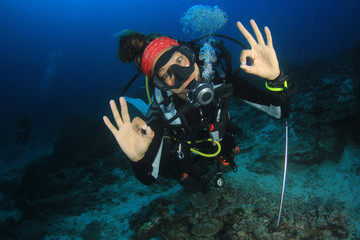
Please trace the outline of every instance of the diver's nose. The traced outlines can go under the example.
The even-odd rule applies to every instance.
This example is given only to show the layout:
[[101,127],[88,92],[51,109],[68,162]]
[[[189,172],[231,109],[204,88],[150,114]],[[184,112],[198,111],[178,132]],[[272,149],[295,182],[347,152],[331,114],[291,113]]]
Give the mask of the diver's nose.
[[179,65],[172,65],[170,69],[174,76],[176,81],[180,83],[182,83],[188,80],[195,69],[194,65],[188,67],[184,67]]

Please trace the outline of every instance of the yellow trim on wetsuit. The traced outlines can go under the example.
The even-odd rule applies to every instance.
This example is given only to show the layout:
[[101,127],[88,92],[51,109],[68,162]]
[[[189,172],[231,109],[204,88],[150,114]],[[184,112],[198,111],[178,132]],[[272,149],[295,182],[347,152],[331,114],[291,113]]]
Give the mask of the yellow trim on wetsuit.
[[287,87],[287,81],[284,81],[284,88],[275,88],[269,86],[267,81],[266,83],[265,81],[265,85],[267,89],[271,91],[278,92],[283,91],[285,87],[286,89]]

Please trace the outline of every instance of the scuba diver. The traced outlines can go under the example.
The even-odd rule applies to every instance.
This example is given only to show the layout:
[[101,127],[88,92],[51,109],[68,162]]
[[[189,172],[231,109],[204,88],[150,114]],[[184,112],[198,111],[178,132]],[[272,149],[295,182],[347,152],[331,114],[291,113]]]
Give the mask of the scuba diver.
[[127,103],[124,97],[120,97],[121,115],[113,99],[109,102],[116,125],[112,124],[107,116],[103,117],[104,122],[116,139],[121,148],[130,160],[136,178],[145,185],[150,185],[160,176],[177,179],[181,184],[192,184],[203,175],[207,173],[209,163],[215,159],[217,166],[215,183],[217,187],[222,187],[224,183],[221,173],[220,165],[229,165],[236,172],[234,157],[239,151],[234,140],[234,135],[238,130],[231,121],[229,111],[229,105],[230,97],[234,96],[278,119],[287,118],[290,113],[290,99],[294,85],[288,77],[280,69],[269,28],[265,26],[266,44],[255,20],[250,21],[256,37],[256,41],[241,23],[237,21],[237,26],[248,42],[252,49],[244,49],[240,55],[240,69],[247,73],[263,78],[265,82],[266,90],[259,89],[251,84],[246,80],[238,76],[238,71],[232,73],[231,55],[222,42],[208,41],[208,44],[200,44],[199,41],[185,42],[178,41],[172,38],[155,34],[147,35],[131,31],[120,36],[118,55],[123,62],[134,62],[137,69],[145,74],[154,88],[154,99],[144,119],[136,117],[131,121],[128,111]]
[[31,126],[29,118],[25,115],[20,118],[21,119],[17,122],[16,133],[16,144],[17,144],[21,143],[23,147],[24,146],[27,144],[28,140],[31,136]]

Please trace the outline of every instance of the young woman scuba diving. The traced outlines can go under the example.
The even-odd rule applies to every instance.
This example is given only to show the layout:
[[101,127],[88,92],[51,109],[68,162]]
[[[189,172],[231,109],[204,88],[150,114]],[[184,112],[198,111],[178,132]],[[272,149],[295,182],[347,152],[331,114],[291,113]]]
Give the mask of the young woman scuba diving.
[[265,26],[266,43],[255,21],[250,21],[255,34],[256,40],[239,21],[236,25],[250,45],[250,49],[244,49],[240,54],[240,69],[247,73],[257,76],[264,79],[266,90],[259,89],[237,74],[232,72],[231,59],[230,54],[223,44],[215,41],[181,42],[169,37],[152,34],[147,36],[130,30],[120,37],[119,46],[119,57],[124,62],[135,62],[136,68],[147,76],[154,87],[154,100],[148,111],[145,119],[136,117],[131,121],[128,111],[127,103],[123,97],[120,98],[121,114],[114,100],[110,100],[110,105],[115,122],[113,125],[107,116],[103,118],[106,125],[113,134],[122,150],[129,158],[136,177],[145,185],[150,185],[160,176],[176,178],[182,184],[192,184],[207,172],[207,166],[214,158],[218,164],[215,184],[220,188],[223,184],[219,163],[230,166],[236,171],[234,156],[238,151],[234,139],[236,129],[231,121],[228,109],[230,97],[234,96],[278,119],[287,118],[290,113],[291,81],[280,69],[277,57],[273,47],[272,38],[269,28]]

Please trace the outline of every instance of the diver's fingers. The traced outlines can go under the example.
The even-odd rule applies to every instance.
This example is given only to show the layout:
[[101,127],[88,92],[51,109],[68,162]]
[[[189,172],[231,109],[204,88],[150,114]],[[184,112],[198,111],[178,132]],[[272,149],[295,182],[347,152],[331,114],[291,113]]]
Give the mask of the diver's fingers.
[[118,109],[114,100],[112,100],[110,101],[110,105],[114,118],[116,123],[119,128],[120,128],[122,124],[123,126],[123,122],[120,116]]
[[267,46],[273,48],[273,45],[271,33],[270,29],[266,26],[265,28],[264,28],[267,40]]
[[255,75],[258,75],[257,68],[254,66],[250,66],[246,65],[241,67],[242,68],[244,72]]
[[126,101],[124,97],[120,97],[119,102],[120,100],[121,110],[121,116],[124,123],[130,123],[130,119],[128,111],[128,109]]
[[253,20],[254,19],[250,20],[250,23],[256,36],[257,40],[260,45],[265,45],[265,43],[262,35],[255,21]]
[[135,131],[141,130],[145,131],[146,136],[146,141],[149,142],[149,141],[151,142],[154,136],[154,133],[151,128],[147,125],[145,121],[138,117],[135,117],[132,122],[132,126]]
[[103,118],[105,124],[112,133],[115,137],[117,132],[118,131],[108,118],[109,117],[105,116]]
[[241,65],[240,66],[242,69],[245,65],[246,67],[246,61],[247,57],[250,57],[251,55],[251,50],[246,49],[242,51],[241,50],[240,61]]
[[146,136],[148,139],[148,140],[152,141],[152,139],[153,139],[155,134],[153,130],[152,130],[150,126],[148,126],[146,130]]
[[142,119],[138,117],[135,117],[132,122],[132,128],[137,131],[142,129],[142,130],[146,131],[147,127],[148,127],[145,121]]
[[252,36],[241,23],[241,22],[238,21],[237,24],[237,26],[240,31],[247,40],[249,43],[251,47],[253,47],[257,44],[255,40]]
[[252,65],[247,65],[246,63],[246,59],[249,58],[253,61],[253,51],[251,50],[244,50],[241,52],[240,59],[241,63],[240,68],[244,70],[245,72],[253,74],[256,72],[256,68]]

